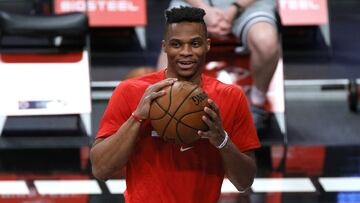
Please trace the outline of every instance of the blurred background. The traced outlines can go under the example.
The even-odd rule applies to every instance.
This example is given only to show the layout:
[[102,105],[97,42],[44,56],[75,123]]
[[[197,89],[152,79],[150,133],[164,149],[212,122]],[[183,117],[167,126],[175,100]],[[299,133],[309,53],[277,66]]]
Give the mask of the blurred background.
[[[103,183],[92,176],[89,158],[89,152],[111,93],[122,80],[156,70],[164,26],[164,11],[169,4],[169,0],[153,0],[91,1],[87,4],[80,0],[0,0],[0,169],[0,202],[95,202],[124,202],[123,198],[125,173],[115,179]],[[226,179],[223,185],[220,202],[238,202],[271,203],[324,202],[355,203],[360,201],[360,116],[359,112],[360,84],[360,0],[279,0],[279,12],[281,22],[279,27],[282,46],[282,56],[268,96],[272,116],[265,131],[258,133],[263,147],[256,151],[258,170],[258,175],[250,191],[239,194]],[[213,55],[221,52],[229,57],[236,56],[237,43],[231,42],[214,44],[214,52],[209,54],[208,68],[207,72],[215,77],[242,73],[244,77],[230,82],[246,86],[248,79],[248,56],[243,55],[238,68],[219,65],[224,63]],[[53,16],[73,11],[87,11],[87,15],[72,14],[59,17]],[[316,7],[316,17],[309,17],[306,12]]]

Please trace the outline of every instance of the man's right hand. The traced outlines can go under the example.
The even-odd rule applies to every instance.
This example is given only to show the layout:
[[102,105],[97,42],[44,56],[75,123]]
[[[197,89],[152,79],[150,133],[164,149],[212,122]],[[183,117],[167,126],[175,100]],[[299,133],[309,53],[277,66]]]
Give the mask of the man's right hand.
[[172,85],[176,80],[177,82],[177,78],[167,78],[152,85],[148,86],[137,107],[134,113],[136,115],[143,119],[147,119],[149,116],[150,107],[151,103],[153,100],[166,94],[164,90],[162,90],[164,87]]

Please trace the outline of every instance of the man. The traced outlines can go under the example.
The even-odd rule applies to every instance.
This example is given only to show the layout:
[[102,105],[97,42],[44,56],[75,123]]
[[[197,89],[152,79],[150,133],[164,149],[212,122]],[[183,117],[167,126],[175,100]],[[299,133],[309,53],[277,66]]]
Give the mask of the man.
[[[170,4],[170,8],[182,6],[190,6],[202,8],[206,11],[205,19],[210,35],[215,36],[225,36],[231,33],[241,41],[243,45],[244,51],[250,53],[250,69],[253,80],[253,84],[248,93],[248,99],[251,106],[251,110],[256,127],[259,132],[265,128],[270,114],[265,108],[266,100],[266,95],[268,91],[269,85],[274,74],[280,55],[280,46],[277,29],[277,23],[275,15],[276,4],[277,0],[172,0]],[[166,57],[163,52],[159,58],[158,66],[164,66],[166,63]]]
[[[166,69],[137,78],[124,81],[116,88],[110,100],[99,129],[96,140],[91,150],[91,158],[94,176],[105,181],[122,168],[126,166],[126,187],[125,198],[127,202],[216,202],[220,195],[221,185],[225,174],[241,192],[251,186],[256,172],[256,165],[253,150],[260,146],[246,99],[240,88],[230,85],[226,85],[213,78],[202,75],[201,70],[210,46],[205,23],[203,19],[205,11],[199,8],[181,7],[166,12],[166,18],[165,35],[162,46],[168,57],[169,64]],[[202,118],[209,127],[207,132],[198,131],[198,135],[203,138],[185,151],[180,144],[167,143],[157,136],[153,136],[151,126],[148,120],[151,102],[155,99],[164,95],[162,88],[173,84],[177,80],[190,81],[200,85],[208,95],[211,108],[204,109],[208,116]]]

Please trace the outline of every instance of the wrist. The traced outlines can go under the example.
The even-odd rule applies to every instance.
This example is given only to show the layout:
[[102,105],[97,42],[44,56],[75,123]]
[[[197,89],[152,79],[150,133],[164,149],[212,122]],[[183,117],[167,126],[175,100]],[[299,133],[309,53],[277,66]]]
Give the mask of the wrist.
[[237,16],[237,8],[234,6],[230,6],[227,12],[230,20],[231,20],[231,23]]
[[135,111],[134,113],[133,111],[131,115],[133,119],[141,124],[145,119],[142,118],[136,114],[135,115]]
[[221,143],[217,146],[215,146],[219,149],[221,149],[225,147],[229,140],[229,137],[226,131],[224,131],[225,133],[224,139],[223,139],[222,143]]
[[195,7],[202,8],[205,10],[209,7],[211,6],[206,3],[202,1],[190,1],[192,2],[188,2],[191,6]]
[[231,4],[232,8],[234,8],[235,11],[234,18],[240,17],[239,16],[244,12],[245,8],[245,7],[240,4],[236,1],[235,1]]

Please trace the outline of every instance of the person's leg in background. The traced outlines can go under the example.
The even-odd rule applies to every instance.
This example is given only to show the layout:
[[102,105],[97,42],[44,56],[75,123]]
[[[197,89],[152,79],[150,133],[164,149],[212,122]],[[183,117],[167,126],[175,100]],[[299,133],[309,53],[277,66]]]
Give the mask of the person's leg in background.
[[238,19],[234,21],[234,26],[233,30],[235,35],[239,37],[244,45],[246,50],[250,53],[250,60],[251,66],[250,68],[253,80],[253,84],[248,95],[248,99],[250,104],[253,117],[257,130],[259,131],[264,129],[265,123],[269,117],[269,112],[265,111],[266,96],[272,78],[277,66],[281,52],[276,20],[275,13],[276,4],[274,0],[259,0],[248,7]]
[[249,98],[254,119],[255,124],[258,130],[262,129],[265,121],[268,117],[267,113],[264,108],[266,100],[266,96],[272,78],[276,69],[280,54],[280,48],[278,40],[278,35],[275,27],[268,23],[260,22],[253,25],[250,29],[248,35],[248,45],[250,53],[251,71],[253,80],[253,84],[250,93]]

